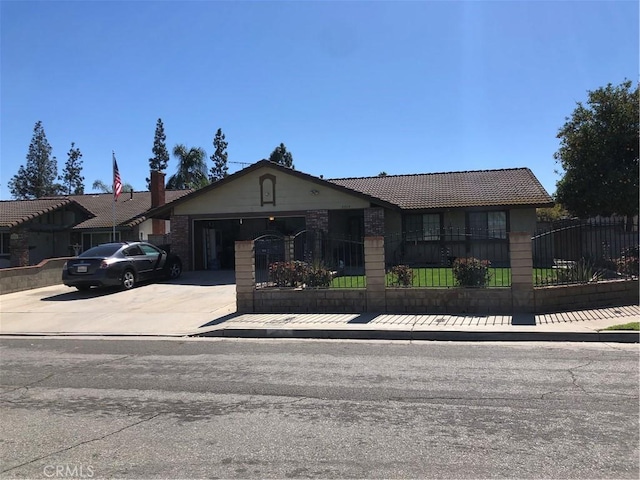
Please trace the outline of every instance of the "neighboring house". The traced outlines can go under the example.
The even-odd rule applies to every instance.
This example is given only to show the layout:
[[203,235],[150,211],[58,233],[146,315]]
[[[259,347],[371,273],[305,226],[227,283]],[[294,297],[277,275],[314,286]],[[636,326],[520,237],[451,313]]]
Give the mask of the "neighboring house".
[[[172,250],[180,255],[186,269],[234,268],[234,241],[254,239],[267,232],[278,232],[283,235],[294,235],[303,230],[319,232],[327,236],[360,240],[365,236],[384,236],[396,240],[384,242],[388,255],[393,255],[400,246],[418,242],[434,242],[434,253],[442,231],[448,228],[492,232],[489,241],[503,243],[507,252],[507,233],[513,231],[534,233],[536,222],[536,208],[554,205],[552,199],[528,168],[338,179],[326,180],[263,160],[212,184],[148,212],[149,217],[171,219],[172,231]],[[477,237],[476,242],[487,241],[486,237]]]
[[147,240],[154,234],[159,238],[171,232],[169,223],[163,220],[152,219],[146,215],[149,210],[177,199],[191,192],[191,190],[164,191],[164,174],[152,172],[152,191],[124,192],[115,203],[111,193],[62,196],[31,200],[0,201],[0,233],[2,244],[0,255],[0,267],[35,265],[46,258],[72,256],[98,244],[112,241],[115,226],[115,241]]

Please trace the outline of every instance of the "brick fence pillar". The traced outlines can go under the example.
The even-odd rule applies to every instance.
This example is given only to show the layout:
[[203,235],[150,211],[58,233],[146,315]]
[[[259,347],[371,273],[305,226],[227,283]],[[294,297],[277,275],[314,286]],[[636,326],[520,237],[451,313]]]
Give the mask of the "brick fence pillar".
[[509,232],[511,275],[512,309],[514,313],[530,313],[534,311],[533,267],[532,246],[531,234],[527,232]]
[[170,217],[171,239],[171,252],[177,254],[182,261],[184,271],[189,271],[193,270],[192,257],[190,249],[189,234],[189,217],[184,215],[174,215]]
[[295,236],[284,236],[284,261],[286,262],[295,260]]
[[382,312],[386,311],[385,280],[385,266],[384,243],[384,237],[379,236],[373,237],[364,237],[364,244],[365,267],[366,283],[366,308],[368,312]]
[[10,267],[18,267],[29,266],[30,262],[29,249],[29,234],[28,230],[18,229],[10,232]]
[[237,312],[242,313],[252,313],[254,309],[255,273],[255,249],[253,240],[248,240],[244,241],[235,241],[235,267]]

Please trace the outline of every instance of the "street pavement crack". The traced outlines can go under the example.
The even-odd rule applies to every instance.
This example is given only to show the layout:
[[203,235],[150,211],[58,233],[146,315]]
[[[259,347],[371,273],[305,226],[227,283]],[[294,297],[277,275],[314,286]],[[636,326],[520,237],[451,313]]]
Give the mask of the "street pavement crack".
[[163,414],[161,412],[153,415],[147,418],[143,419],[101,436],[80,442],[65,448],[60,449],[55,451],[28,461],[16,466],[0,471],[1,475],[33,463],[58,454],[69,451],[78,447],[94,442],[99,441],[141,424],[150,421]]
[[52,373],[40,379],[34,381],[25,385],[20,386],[7,390],[0,392],[0,395],[10,393],[19,390],[24,389],[28,390],[29,388],[30,387],[42,382],[43,382],[52,377],[56,375],[56,373]]

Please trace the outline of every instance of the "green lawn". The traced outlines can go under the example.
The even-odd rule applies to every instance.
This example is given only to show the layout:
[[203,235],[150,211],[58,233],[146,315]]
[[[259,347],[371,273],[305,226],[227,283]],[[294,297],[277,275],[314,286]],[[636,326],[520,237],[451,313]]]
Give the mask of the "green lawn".
[[628,322],[630,323],[616,325],[612,326],[602,329],[603,330],[619,330],[636,331],[640,331],[640,322]]
[[[417,287],[454,287],[456,285],[451,268],[416,268],[412,270],[414,274],[412,286]],[[333,278],[330,288],[366,288],[366,277],[362,275],[358,276],[344,276]],[[511,268],[490,268],[491,276],[489,287],[509,287],[511,284]],[[534,269],[533,276],[534,284],[543,284],[545,280],[552,277],[553,269]],[[386,274],[386,286],[393,286],[393,278],[391,274]]]

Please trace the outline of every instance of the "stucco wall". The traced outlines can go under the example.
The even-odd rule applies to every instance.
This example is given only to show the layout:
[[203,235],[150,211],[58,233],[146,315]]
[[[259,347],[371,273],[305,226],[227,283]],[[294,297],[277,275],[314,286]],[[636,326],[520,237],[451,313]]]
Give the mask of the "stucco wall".
[[[249,173],[234,180],[232,184],[224,184],[187,202],[177,205],[173,214],[180,215],[230,214],[236,217],[244,213],[262,213],[267,214],[271,213],[297,211],[329,209],[349,209],[364,208],[369,206],[369,202],[357,196],[348,194],[338,190],[283,173],[277,170],[266,167]],[[266,174],[275,175],[275,205],[269,204],[261,205],[261,196],[260,177]]]

